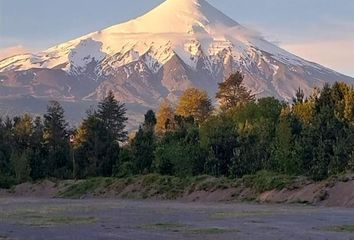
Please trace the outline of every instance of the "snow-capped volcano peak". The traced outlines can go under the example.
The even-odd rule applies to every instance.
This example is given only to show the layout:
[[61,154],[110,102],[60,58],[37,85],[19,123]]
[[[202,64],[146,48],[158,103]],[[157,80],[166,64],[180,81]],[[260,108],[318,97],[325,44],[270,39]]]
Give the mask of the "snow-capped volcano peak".
[[121,33],[188,33],[194,30],[203,29],[207,31],[209,27],[217,26],[230,27],[236,26],[239,24],[216,9],[204,0],[167,0],[151,11],[144,15],[126,23],[117,25],[105,30],[108,32]]
[[313,87],[337,81],[354,83],[354,79],[340,74],[314,63],[305,60],[290,53],[267,41],[259,34],[242,26],[212,6],[205,0],[167,0],[144,15],[126,22],[106,28],[58,45],[40,53],[15,56],[0,61],[0,97],[29,95],[42,98],[55,98],[80,101],[101,99],[111,89],[115,94],[116,98],[124,102],[141,106],[155,107],[162,98],[174,100],[187,88],[193,86],[207,90],[212,97],[215,93],[218,82],[222,81],[235,71],[241,71],[245,76],[245,85],[258,96],[271,96],[290,101],[300,86],[307,94],[311,92]]

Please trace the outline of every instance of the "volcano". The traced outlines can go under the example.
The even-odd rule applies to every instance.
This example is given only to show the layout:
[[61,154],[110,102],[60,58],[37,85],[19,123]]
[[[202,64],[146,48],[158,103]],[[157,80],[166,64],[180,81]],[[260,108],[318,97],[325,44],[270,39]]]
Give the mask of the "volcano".
[[[354,79],[312,62],[303,59],[288,52],[269,42],[259,34],[241,25],[212,6],[205,0],[168,0],[144,15],[133,20],[106,28],[58,45],[39,53],[18,55],[0,61],[0,108],[10,112],[15,110],[34,112],[38,111],[31,103],[55,99],[70,105],[73,114],[84,111],[83,106],[93,104],[104,97],[111,89],[117,99],[128,104],[129,114],[133,119],[148,108],[155,109],[165,97],[174,102],[184,90],[192,86],[206,90],[213,98],[217,89],[217,83],[224,81],[232,72],[241,71],[245,76],[245,85],[258,97],[273,96],[279,99],[290,102],[299,86],[306,94],[310,94],[313,88],[340,81],[353,84]],[[80,116],[68,116],[73,120]]]

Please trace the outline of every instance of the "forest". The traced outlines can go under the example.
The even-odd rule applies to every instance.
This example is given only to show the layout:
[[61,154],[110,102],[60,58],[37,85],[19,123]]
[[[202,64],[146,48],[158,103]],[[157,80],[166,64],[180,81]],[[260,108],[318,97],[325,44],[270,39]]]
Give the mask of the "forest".
[[314,89],[310,96],[305,96],[302,90],[298,90],[291,103],[283,102],[273,97],[256,99],[255,95],[243,85],[244,76],[239,72],[235,72],[224,82],[220,84],[216,95],[217,105],[213,106],[213,101],[204,90],[193,88],[186,89],[174,106],[167,100],[162,101],[156,113],[150,109],[144,116],[144,121],[136,132],[128,134],[126,130],[127,119],[125,104],[117,101],[111,92],[94,107],[87,111],[87,115],[76,128],[71,127],[65,118],[64,108],[56,101],[50,101],[44,116],[33,116],[27,113],[17,117],[1,116],[0,121],[0,188],[8,188],[19,183],[50,178],[57,179],[85,179],[95,177],[114,177],[121,178],[152,173],[182,177],[204,175],[209,175],[218,177],[239,178],[262,171],[293,176],[305,176],[316,181],[322,180],[334,175],[354,170],[354,88],[341,82]]

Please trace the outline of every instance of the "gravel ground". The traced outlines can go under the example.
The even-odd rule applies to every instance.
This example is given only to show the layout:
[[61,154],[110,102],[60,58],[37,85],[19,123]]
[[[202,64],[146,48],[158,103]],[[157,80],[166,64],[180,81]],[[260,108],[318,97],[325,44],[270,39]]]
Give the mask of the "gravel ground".
[[67,200],[57,199],[45,200],[41,199],[5,198],[0,200],[0,240],[54,240],[58,239],[73,240],[129,239],[134,240],[147,239],[152,240],[169,239],[200,239],[205,240],[214,239],[250,239],[254,240],[299,239],[303,240],[310,239],[354,239],[354,209],[332,208],[325,208],[291,205],[265,205],[232,203],[228,204],[216,203],[189,203],[165,201],[99,200]]

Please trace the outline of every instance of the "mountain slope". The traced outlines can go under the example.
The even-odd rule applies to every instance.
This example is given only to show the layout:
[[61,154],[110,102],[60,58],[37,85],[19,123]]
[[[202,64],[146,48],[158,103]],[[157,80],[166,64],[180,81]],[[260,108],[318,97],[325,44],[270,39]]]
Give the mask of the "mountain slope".
[[42,99],[55,98],[60,100],[75,102],[100,100],[109,90],[113,90],[117,99],[131,104],[153,108],[157,106],[160,100],[166,97],[174,101],[184,89],[194,86],[207,90],[214,97],[218,82],[223,81],[231,73],[240,69],[245,76],[245,84],[260,97],[271,96],[290,101],[299,86],[307,93],[311,93],[313,87],[338,81],[354,84],[354,79],[296,56],[268,42],[256,33],[246,28],[217,10],[204,0],[168,0],[148,13],[133,20],[104,29],[53,47],[45,51],[35,54],[18,55],[0,61],[0,98],[16,98],[26,95]]

